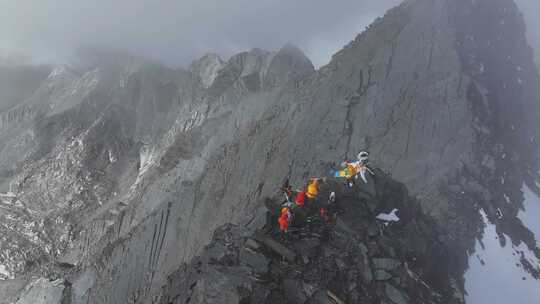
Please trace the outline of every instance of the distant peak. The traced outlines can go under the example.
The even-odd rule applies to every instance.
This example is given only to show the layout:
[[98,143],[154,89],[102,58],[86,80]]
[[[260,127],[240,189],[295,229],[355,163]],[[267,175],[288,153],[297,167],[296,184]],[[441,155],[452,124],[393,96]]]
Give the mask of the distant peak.
[[313,64],[301,49],[292,44],[288,43],[281,48],[273,57],[268,69],[265,79],[265,87],[273,87],[282,85],[292,80],[298,80],[314,72],[315,70]]
[[276,55],[277,57],[285,56],[293,58],[307,65],[312,65],[310,60],[307,56],[300,48],[293,44],[289,43],[287,43],[280,49]]
[[206,61],[210,61],[223,62],[222,58],[217,54],[215,53],[207,53],[200,58],[194,61],[195,64],[195,62]]
[[74,71],[69,67],[66,65],[61,65],[54,67],[54,68],[51,72],[48,77],[50,79],[63,78],[68,77],[72,77],[76,76]]
[[198,77],[199,77],[204,87],[207,88],[211,86],[217,76],[218,72],[222,69],[225,63],[220,56],[214,53],[209,53],[191,63],[190,70],[191,72]]

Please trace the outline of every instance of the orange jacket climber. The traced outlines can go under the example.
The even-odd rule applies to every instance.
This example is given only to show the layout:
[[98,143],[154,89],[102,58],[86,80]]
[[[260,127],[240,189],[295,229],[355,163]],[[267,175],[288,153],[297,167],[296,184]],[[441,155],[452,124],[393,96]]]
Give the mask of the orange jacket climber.
[[348,172],[348,177],[352,178],[352,177],[356,176],[357,172],[357,167],[355,163],[347,163],[346,165]]
[[289,225],[290,217],[290,213],[289,208],[282,208],[281,210],[281,214],[278,220],[279,225],[282,232],[287,232]]

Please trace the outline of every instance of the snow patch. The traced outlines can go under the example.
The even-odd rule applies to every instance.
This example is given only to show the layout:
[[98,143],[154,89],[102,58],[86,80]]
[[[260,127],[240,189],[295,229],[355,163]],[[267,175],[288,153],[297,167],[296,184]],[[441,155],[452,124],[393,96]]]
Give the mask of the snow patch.
[[522,254],[534,267],[538,267],[540,263],[535,257],[533,253],[523,243],[516,247],[511,245],[511,241],[507,239],[506,246],[501,247],[496,230],[496,226],[490,223],[485,212],[481,209],[480,213],[486,226],[481,244],[478,240],[476,246],[476,254],[469,257],[469,269],[465,274],[465,289],[467,290],[466,303],[485,304],[504,304],[508,303],[535,304],[540,297],[540,282],[536,281],[531,275],[522,268],[520,261]]
[[525,199],[523,203],[525,210],[520,210],[517,216],[530,231],[534,233],[538,246],[540,239],[540,224],[539,220],[540,214],[540,198],[527,186],[525,185],[521,188]]
[[108,150],[108,154],[109,162],[112,164],[116,162],[117,160],[117,158],[116,158],[111,150]]
[[65,74],[68,74],[68,70],[66,66],[57,66],[59,67],[55,67],[51,73],[49,74],[48,78],[56,78],[61,76]]
[[505,192],[503,195],[505,199],[505,201],[509,204],[511,204],[512,203],[509,197]]
[[140,158],[139,175],[143,175],[154,162],[155,154],[155,148],[146,145],[141,148],[140,153]]
[[14,278],[10,272],[8,271],[6,266],[4,265],[0,265],[0,280],[11,279],[13,279]]
[[17,195],[14,193],[10,191],[6,192],[8,193],[0,193],[0,198],[6,198],[8,199],[13,198],[17,198]]
[[376,219],[387,222],[397,222],[401,219],[396,215],[396,212],[398,212],[398,209],[393,209],[390,213],[386,214],[387,213],[381,213],[378,215],[377,215]]

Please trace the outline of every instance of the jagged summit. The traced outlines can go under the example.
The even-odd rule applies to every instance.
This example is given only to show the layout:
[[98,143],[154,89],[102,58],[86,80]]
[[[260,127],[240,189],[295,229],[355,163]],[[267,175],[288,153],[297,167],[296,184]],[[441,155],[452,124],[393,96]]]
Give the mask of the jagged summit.
[[269,87],[282,85],[288,82],[301,79],[315,72],[314,66],[306,55],[297,47],[291,44],[287,44],[279,50],[272,59],[265,76],[265,86]]
[[238,85],[236,87],[244,88],[250,91],[256,91],[260,89],[262,83],[274,54],[271,52],[260,49],[252,49],[252,50],[234,55],[229,59],[218,73],[212,85],[209,89],[212,96],[219,96],[234,85]]
[[314,72],[314,68],[308,57],[297,47],[289,43],[276,52],[272,52],[256,48],[232,56],[229,60],[225,62],[216,54],[208,54],[193,62],[189,70],[195,75],[200,78],[202,83],[205,88],[211,87],[219,93],[222,88],[228,87],[240,80],[250,90],[258,90],[265,87],[274,87],[282,85],[290,81],[289,77],[294,73],[294,78],[301,78]]
[[279,50],[277,54],[283,56],[288,56],[294,59],[295,61],[302,62],[307,66],[312,65],[310,60],[301,49],[297,46],[291,43],[287,43]]

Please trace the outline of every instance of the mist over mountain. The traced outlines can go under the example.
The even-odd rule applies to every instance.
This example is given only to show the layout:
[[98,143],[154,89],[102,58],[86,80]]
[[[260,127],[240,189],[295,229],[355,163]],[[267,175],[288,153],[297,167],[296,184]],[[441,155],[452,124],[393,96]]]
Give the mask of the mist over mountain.
[[150,0],[81,2],[62,0],[46,3],[35,1],[17,3],[6,1],[0,2],[0,34],[3,38],[0,44],[0,50],[19,52],[35,58],[39,62],[67,62],[80,48],[118,49],[149,58],[174,66],[186,66],[203,54],[210,52],[217,53],[225,58],[244,50],[254,48],[277,49],[290,41],[302,47],[317,65],[326,64],[332,53],[339,49],[377,17],[383,14],[385,10],[397,4],[399,0],[367,1],[341,1],[339,6],[322,0],[311,1],[305,0],[284,3],[273,0],[254,1],[236,0],[227,2],[212,0],[201,1],[189,0],[177,1],[167,0],[156,3]]
[[[191,2],[153,1],[90,3],[59,1],[52,5],[1,3],[3,49],[30,51],[49,64],[31,65],[26,57],[9,56],[0,66],[0,303],[308,303],[439,304],[536,303],[540,289],[539,207],[540,203],[540,76],[534,61],[535,27],[522,18],[530,15],[533,2],[505,0],[413,0],[375,4],[295,1],[277,6],[273,1]],[[286,179],[298,193],[307,189],[305,206],[299,199],[286,204],[280,188]],[[347,176],[343,161],[357,161],[358,175]],[[359,151],[369,151],[369,165],[363,167]],[[321,184],[315,190],[306,183],[314,178]],[[287,230],[281,216],[292,216]]]
[[[393,6],[398,4],[399,0],[370,1],[342,1],[339,6],[323,1],[296,1],[292,3],[279,3],[269,0],[255,2],[238,0],[227,4],[217,1],[161,1],[158,6],[150,0],[104,2],[89,5],[82,2],[58,1],[45,4],[33,2],[19,3],[4,1],[0,4],[0,35],[5,38],[0,42],[0,57],[22,54],[39,63],[63,63],[76,61],[80,49],[116,49],[156,60],[172,66],[187,66],[203,53],[217,53],[226,58],[240,51],[252,48],[277,49],[286,43],[293,42],[301,47],[317,67],[326,64],[331,56],[377,17]],[[533,0],[516,0],[524,15],[527,24],[529,41],[536,51],[540,50],[539,25],[534,13],[540,10],[539,4]]]

